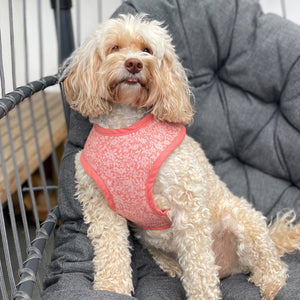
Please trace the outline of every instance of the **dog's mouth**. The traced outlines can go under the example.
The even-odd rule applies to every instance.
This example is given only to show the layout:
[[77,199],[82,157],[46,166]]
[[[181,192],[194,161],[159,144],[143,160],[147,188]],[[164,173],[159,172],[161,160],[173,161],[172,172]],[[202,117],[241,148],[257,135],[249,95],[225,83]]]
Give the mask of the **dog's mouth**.
[[123,77],[119,78],[119,80],[115,82],[115,84],[110,86],[110,98],[112,102],[135,105],[142,103],[148,98],[149,90],[148,83],[146,79],[143,75],[137,76],[132,75],[134,74],[127,74]]
[[137,78],[129,77],[124,80],[123,81],[123,82],[128,84],[132,84],[132,85],[140,83],[139,79]]
[[126,77],[126,78],[120,81],[119,84],[125,83],[126,84],[134,86],[135,85],[141,85],[141,87],[145,87],[145,83],[142,79],[135,77]]

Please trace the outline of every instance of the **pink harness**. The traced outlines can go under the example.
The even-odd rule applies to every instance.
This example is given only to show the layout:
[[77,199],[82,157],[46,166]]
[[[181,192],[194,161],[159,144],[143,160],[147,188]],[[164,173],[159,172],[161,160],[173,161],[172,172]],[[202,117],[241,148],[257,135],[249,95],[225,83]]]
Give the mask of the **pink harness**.
[[127,128],[117,129],[106,129],[94,124],[81,155],[81,163],[86,172],[90,175],[102,191],[106,197],[110,207],[119,214],[142,228],[156,230],[169,228],[171,223],[167,215],[167,210],[163,211],[156,207],[152,191],[156,176],[163,162],[182,141],[185,136],[185,127],[181,124],[175,124],[164,122],[159,122],[155,120],[152,114],[150,114],[138,122]]

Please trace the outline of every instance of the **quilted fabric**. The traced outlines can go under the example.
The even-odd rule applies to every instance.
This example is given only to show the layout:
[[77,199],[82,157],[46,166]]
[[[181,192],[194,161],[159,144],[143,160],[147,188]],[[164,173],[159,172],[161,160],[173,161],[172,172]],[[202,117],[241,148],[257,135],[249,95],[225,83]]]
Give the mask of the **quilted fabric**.
[[146,12],[152,18],[164,21],[172,35],[177,52],[187,70],[189,78],[195,97],[195,105],[196,112],[195,123],[186,131],[200,142],[207,156],[215,167],[216,171],[236,195],[244,196],[268,217],[274,216],[280,210],[286,208],[295,208],[300,217],[300,27],[276,15],[264,14],[256,1],[248,0],[202,0],[198,1],[188,0],[167,1],[159,0],[148,1],[133,0],[129,1],[140,12]]

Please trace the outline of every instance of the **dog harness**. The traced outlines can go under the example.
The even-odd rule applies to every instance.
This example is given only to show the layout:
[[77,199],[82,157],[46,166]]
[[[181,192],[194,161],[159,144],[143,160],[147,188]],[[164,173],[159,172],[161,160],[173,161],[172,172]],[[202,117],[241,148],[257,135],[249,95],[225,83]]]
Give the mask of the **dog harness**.
[[156,230],[169,228],[172,224],[167,215],[167,210],[162,210],[156,207],[152,191],[156,176],[161,166],[165,160],[179,144],[183,141],[186,132],[184,125],[156,121],[151,113],[143,119],[129,127],[120,129],[106,129],[95,124],[92,129],[88,137],[80,158],[82,166],[97,184],[106,197],[110,207],[119,214],[142,228]]

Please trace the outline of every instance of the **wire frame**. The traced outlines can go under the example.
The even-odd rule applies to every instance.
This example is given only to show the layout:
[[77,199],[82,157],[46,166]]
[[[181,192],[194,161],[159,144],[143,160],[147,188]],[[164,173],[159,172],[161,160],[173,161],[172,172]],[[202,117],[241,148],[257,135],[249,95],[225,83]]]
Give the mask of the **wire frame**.
[[[43,232],[41,223],[48,214],[51,208],[56,205],[56,183],[49,183],[49,166],[45,167],[45,161],[51,159],[51,178],[57,178],[57,171],[54,166],[53,159],[53,154],[56,150],[55,146],[59,143],[63,143],[66,136],[66,131],[61,96],[57,94],[49,96],[44,89],[57,83],[57,76],[48,76],[18,88],[12,92],[5,95],[0,100],[0,151],[1,173],[0,180],[3,187],[0,191],[0,228],[1,232],[0,263],[0,286],[3,299],[11,299],[11,295],[16,294],[16,284],[19,280],[17,270],[21,271],[22,283],[29,280],[37,284],[37,295],[41,290],[41,283],[38,275],[32,279],[32,274],[23,266],[23,262],[29,254],[29,259],[35,258],[37,254],[36,246],[32,245],[30,241],[36,236],[36,230]],[[50,136],[50,132],[57,132],[60,138],[65,136],[63,140],[57,140]],[[51,120],[47,121],[44,101],[49,104],[47,111]],[[38,208],[41,203],[43,204],[43,212]],[[38,259],[43,260],[47,257],[39,255]],[[52,223],[57,224],[58,212],[54,223],[52,218]],[[49,235],[44,234],[42,238],[44,241]],[[45,272],[44,268],[38,273]],[[46,263],[39,266],[45,267]],[[41,248],[39,252],[43,253]]]

